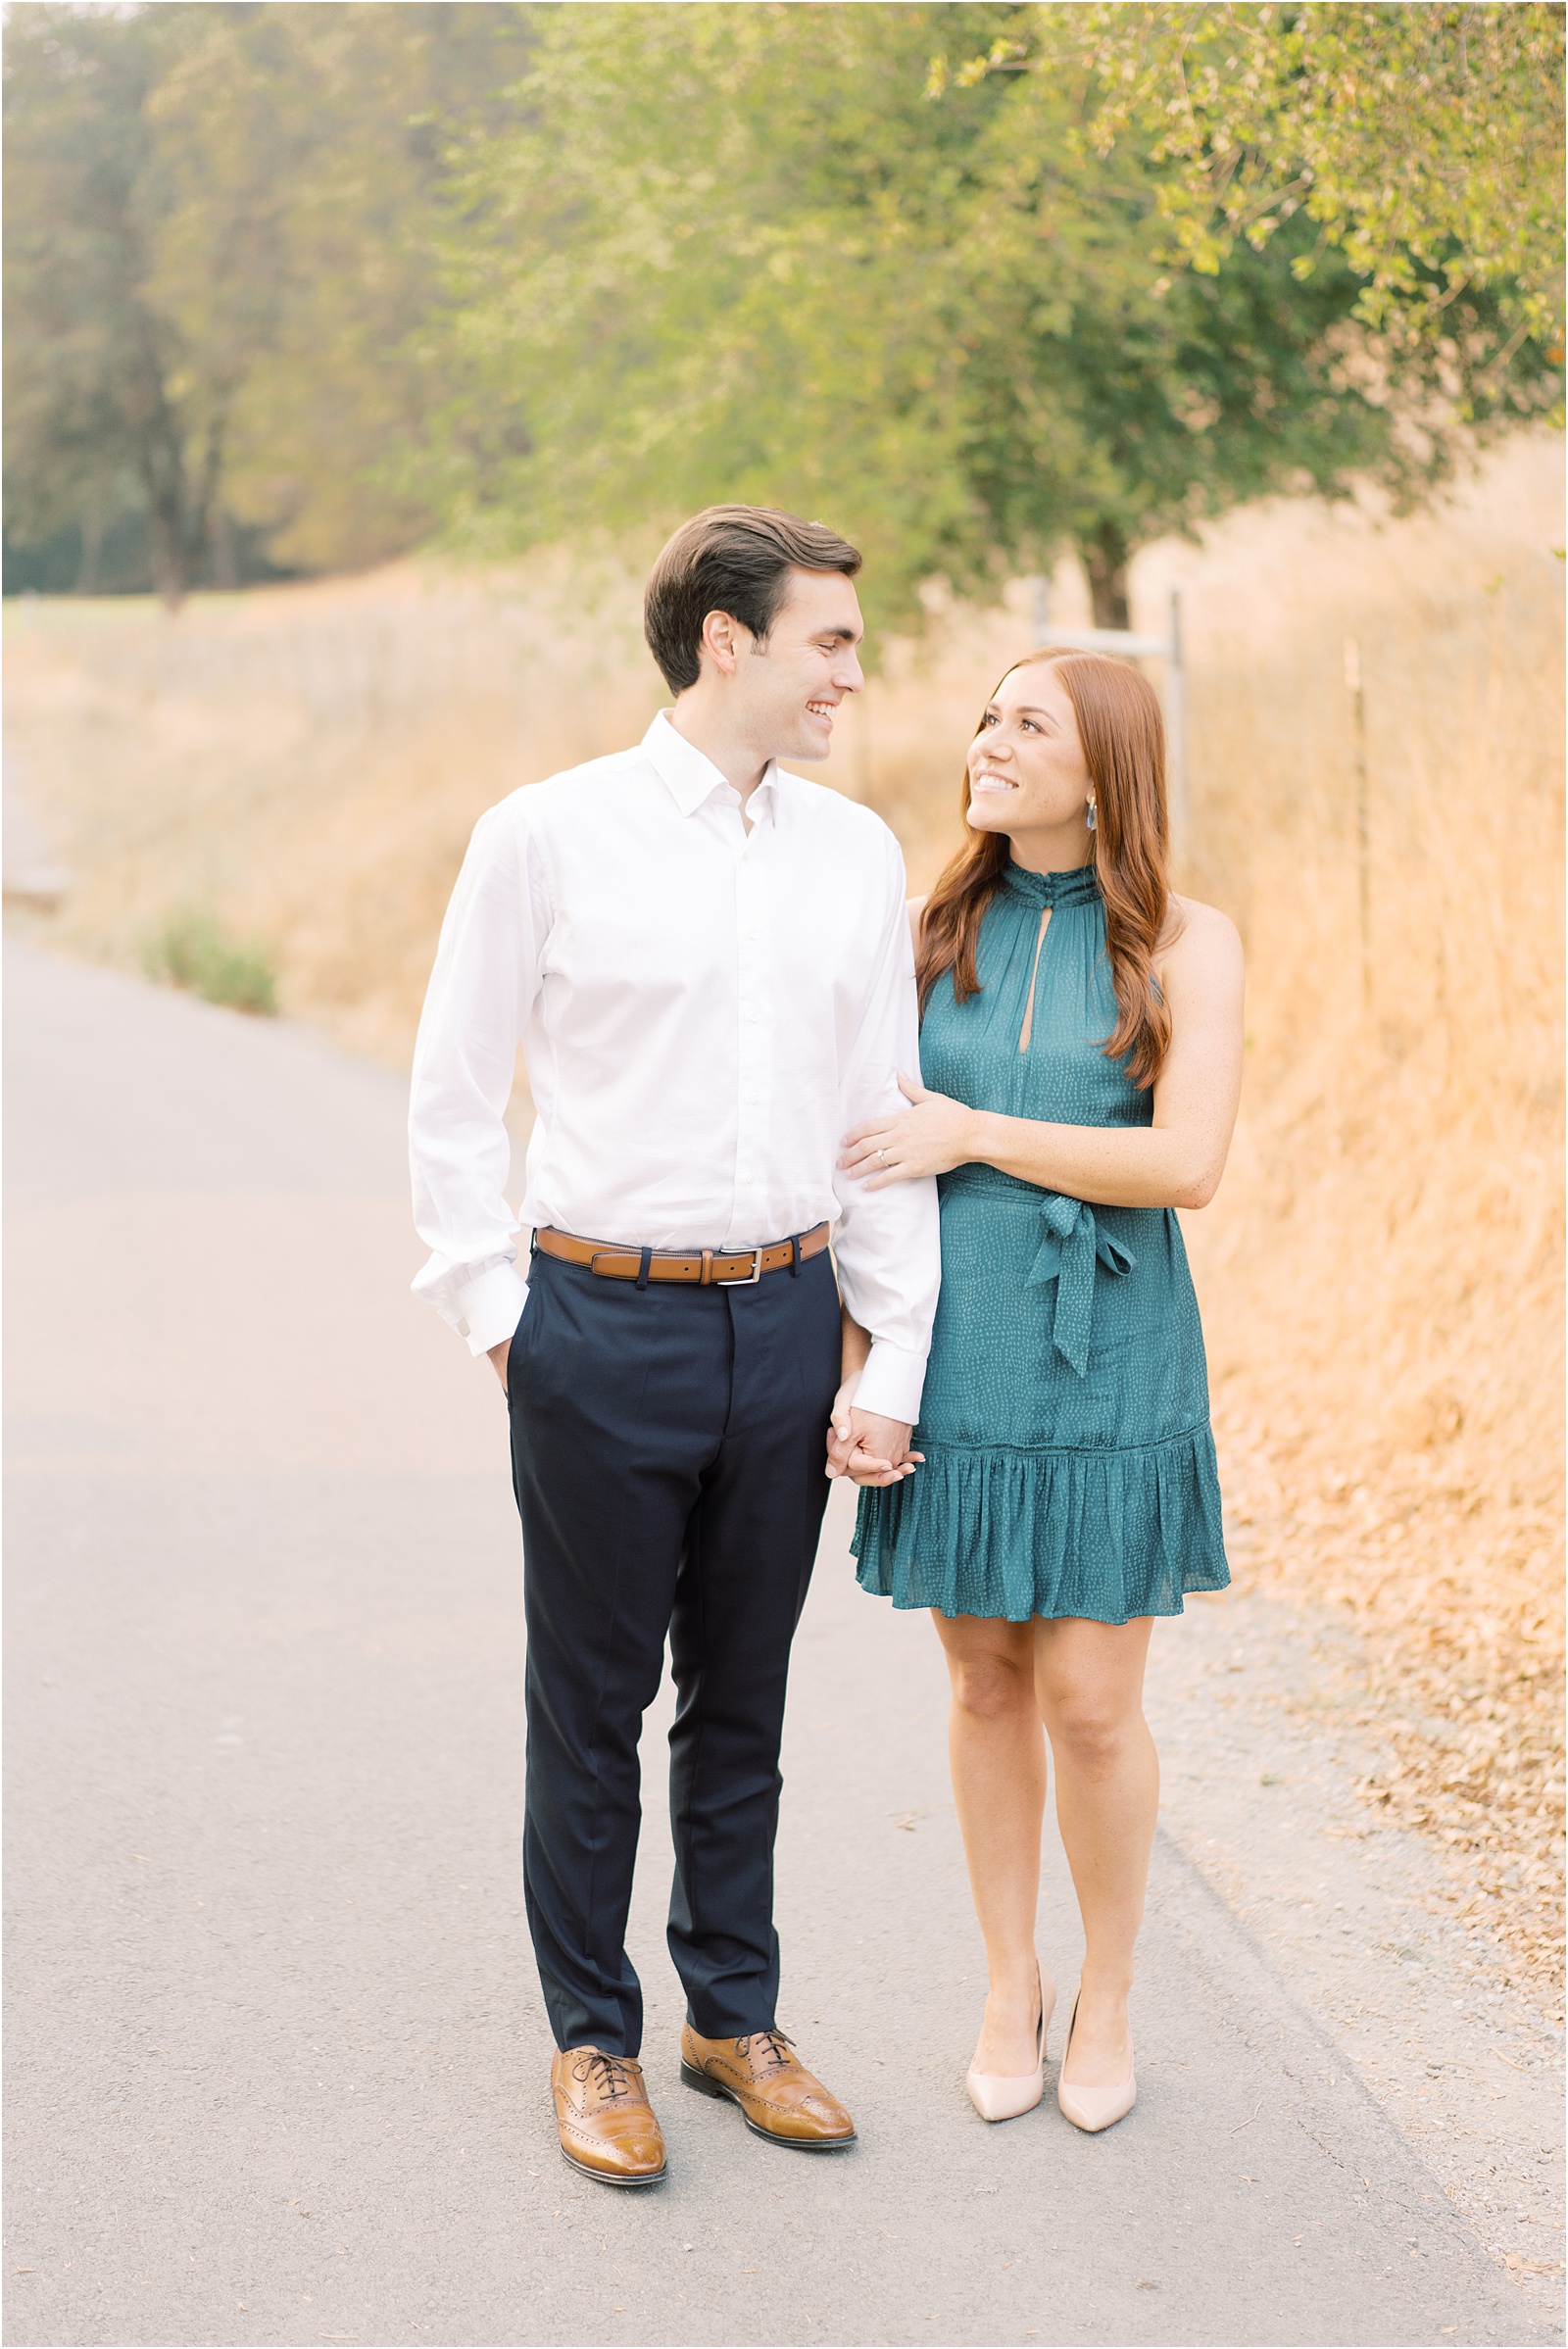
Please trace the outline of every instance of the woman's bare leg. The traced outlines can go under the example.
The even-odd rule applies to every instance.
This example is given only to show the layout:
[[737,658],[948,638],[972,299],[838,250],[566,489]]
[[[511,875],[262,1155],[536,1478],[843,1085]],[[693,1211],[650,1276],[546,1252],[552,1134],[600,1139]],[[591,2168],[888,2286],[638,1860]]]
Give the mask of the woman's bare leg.
[[1039,1704],[1055,1760],[1057,1818],[1086,1931],[1086,1949],[1067,2075],[1076,2086],[1110,2086],[1124,2080],[1130,2067],[1127,2008],[1158,1804],[1158,1760],[1143,1711],[1143,1681],[1152,1619],[1145,1618],[1117,1627],[1075,1618],[1036,1622],[1033,1628]]
[[1034,2069],[1037,2058],[1037,1966],[1035,1932],[1047,1771],[1036,1681],[1035,1632],[1030,1624],[933,1614],[946,1652],[954,1695],[949,1726],[951,1772],[974,1901],[986,1947],[990,1988],[973,2069],[1002,2077],[1021,2077]]

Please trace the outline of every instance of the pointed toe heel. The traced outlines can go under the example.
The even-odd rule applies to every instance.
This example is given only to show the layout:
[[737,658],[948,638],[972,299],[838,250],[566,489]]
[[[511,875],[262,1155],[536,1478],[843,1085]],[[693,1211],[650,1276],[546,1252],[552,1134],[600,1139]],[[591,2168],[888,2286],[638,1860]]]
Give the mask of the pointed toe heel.
[[1085,2133],[1099,2133],[1123,2119],[1136,2103],[1136,2075],[1130,2072],[1125,2080],[1109,2088],[1076,2088],[1058,2080],[1057,2100],[1061,2114]]
[[1064,2075],[1070,2049],[1077,2004],[1075,2000],[1058,2077],[1057,2099],[1059,2111],[1074,2127],[1087,2133],[1099,2133],[1121,2120],[1133,2109],[1137,2094],[1135,2070],[1131,2065],[1124,2080],[1107,2087],[1076,2086],[1066,2081]]
[[1044,2090],[1042,2071],[1014,2077],[982,2074],[971,2069],[966,2076],[965,2086],[970,2099],[981,2118],[991,2124],[1018,2117],[1033,2109],[1042,2101]]
[[1037,2066],[1031,2073],[1021,2076],[1000,2076],[981,2073],[971,2068],[966,2075],[965,2088],[976,2111],[987,2123],[998,2123],[1022,2116],[1042,2102],[1048,2028],[1054,2003],[1054,1989],[1051,2003],[1045,2002],[1042,1982]]

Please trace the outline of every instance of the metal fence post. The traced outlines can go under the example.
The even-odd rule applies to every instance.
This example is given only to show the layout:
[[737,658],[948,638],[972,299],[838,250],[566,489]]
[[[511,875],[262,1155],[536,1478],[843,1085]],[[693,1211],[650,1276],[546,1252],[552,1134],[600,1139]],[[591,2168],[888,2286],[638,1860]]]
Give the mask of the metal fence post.
[[1363,678],[1358,642],[1353,635],[1345,636],[1345,677],[1351,710],[1357,870],[1357,891],[1363,1006],[1370,1009],[1372,999],[1370,820]]
[[1186,687],[1180,589],[1171,588],[1169,612],[1169,649],[1166,664],[1166,691],[1168,753],[1168,807],[1173,856],[1179,860],[1187,848],[1190,817],[1186,729]]

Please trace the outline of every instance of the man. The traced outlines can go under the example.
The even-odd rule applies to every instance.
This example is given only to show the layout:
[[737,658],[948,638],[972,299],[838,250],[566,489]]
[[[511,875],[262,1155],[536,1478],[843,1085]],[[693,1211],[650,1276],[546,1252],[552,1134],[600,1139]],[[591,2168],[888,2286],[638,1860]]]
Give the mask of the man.
[[[867,1192],[835,1173],[840,1139],[854,1123],[902,1104],[895,1072],[916,1066],[916,1014],[902,856],[874,813],[778,767],[778,758],[825,759],[842,698],[861,686],[856,550],[825,528],[771,510],[719,506],[682,526],[661,555],[646,589],[645,633],[675,698],[638,747],[516,792],[479,821],[447,915],[416,1048],[411,1126],[417,1226],[433,1254],[415,1284],[497,1369],[509,1395],[527,1621],[525,1901],[557,2053],[551,2078],[564,2154],[580,2170],[616,2185],[657,2183],[665,2156],[639,2064],[642,1996],[623,1944],[639,1821],[638,1734],[669,1642],[679,1707],[670,1738],[675,1873],[667,1939],[688,1997],[681,2079],[739,2104],[749,2127],[779,2144],[820,2152],[854,2143],[854,2124],[778,2032],[772,1869],[788,1651],[808,1588],[825,1498],[823,1440],[840,1374],[840,1309],[829,1234],[846,1305],[873,1340],[836,1464],[900,1470],[916,1417],[940,1269],[933,1183]],[[503,1119],[520,1040],[537,1109],[520,1218],[535,1234],[526,1285],[517,1273]]]

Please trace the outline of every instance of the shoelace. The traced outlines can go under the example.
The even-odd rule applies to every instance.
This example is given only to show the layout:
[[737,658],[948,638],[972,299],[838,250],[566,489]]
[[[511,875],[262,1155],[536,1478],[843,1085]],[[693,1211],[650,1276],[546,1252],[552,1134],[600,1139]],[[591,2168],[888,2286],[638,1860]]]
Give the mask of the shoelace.
[[787,2051],[793,2049],[795,2043],[787,2035],[776,2030],[769,2030],[737,2041],[737,2052],[749,2060],[752,2046],[760,2042],[772,2060],[770,2069],[783,2069],[790,2060]]
[[609,2101],[630,2093],[632,2085],[626,2061],[611,2054],[595,2051],[574,2068],[579,2079],[596,2086]]

